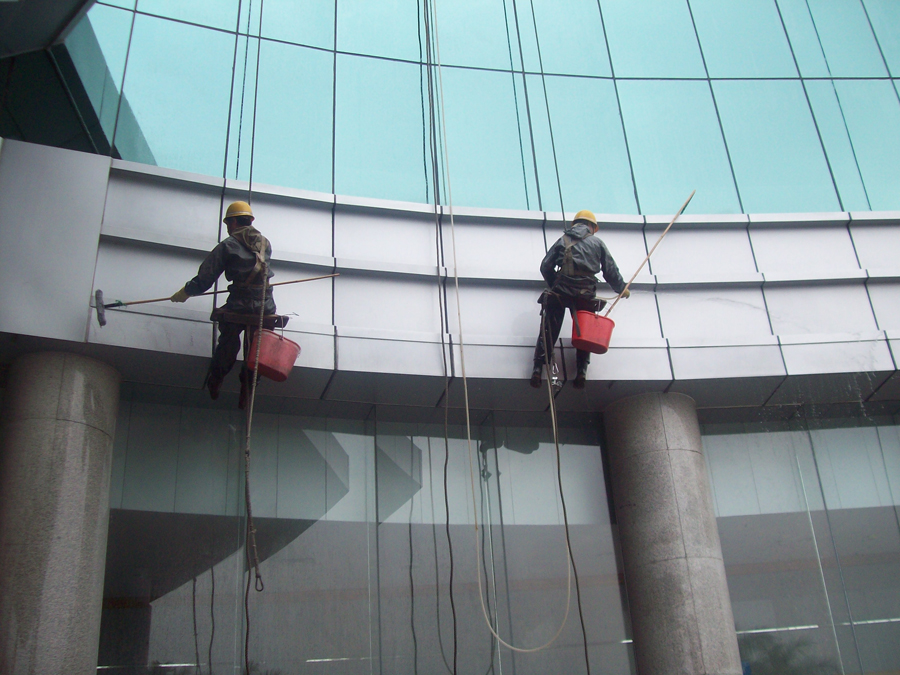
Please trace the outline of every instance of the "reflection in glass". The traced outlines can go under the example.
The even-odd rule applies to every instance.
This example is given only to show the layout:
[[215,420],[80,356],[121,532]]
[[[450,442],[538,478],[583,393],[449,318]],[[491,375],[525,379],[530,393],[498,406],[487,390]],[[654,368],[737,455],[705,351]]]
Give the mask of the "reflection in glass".
[[263,15],[262,32],[263,36],[279,40],[332,50],[334,44],[334,15],[335,3],[331,0],[266,0]]
[[697,190],[690,210],[699,213],[740,213],[740,207],[708,84],[704,82],[676,81],[623,81],[618,87],[642,213],[654,214],[673,213],[693,190]]
[[231,84],[234,37],[222,32],[161,19],[138,15],[136,19],[124,85],[124,94],[134,110],[134,114],[152,152],[161,166],[214,176],[222,174]]
[[717,0],[691,0],[690,5],[706,64],[710,77],[795,77],[797,73],[777,8],[773,0],[745,0],[739,3],[724,3]]
[[643,5],[642,11],[635,11],[634,3],[629,0],[600,0],[612,62],[612,67],[616,77],[675,77],[704,78],[706,74],[687,3],[682,0],[651,0]]
[[818,212],[839,210],[839,204],[808,104],[799,81],[719,81],[712,83],[744,211],[748,213],[762,213],[799,211]]
[[892,76],[900,76],[900,33],[896,28],[900,23],[900,4],[891,0],[864,0],[864,7],[870,20],[880,48]]
[[[485,2],[481,0],[454,0],[450,2],[434,2],[434,19],[440,51],[440,60],[443,65],[461,65],[485,68],[509,69],[509,45],[507,39],[507,19],[510,23],[510,34],[514,35],[512,2]],[[517,2],[521,29],[525,31],[524,15],[529,11],[525,3]],[[518,51],[513,41],[513,52]],[[436,56],[432,60],[438,62]]]
[[381,0],[377,3],[366,0],[342,0],[337,3],[337,46],[339,50],[353,53],[418,61],[420,57],[419,28],[419,14],[422,10],[420,1],[418,11],[413,3],[400,0]]
[[[566,4],[566,12],[559,11],[559,3],[553,0],[535,0],[533,4],[542,59],[526,59],[526,69],[533,72],[540,72],[540,61],[545,73],[600,76],[609,77],[611,73],[601,18],[596,0],[572,0]],[[573,26],[578,26],[578,33],[586,39],[573,39]]]

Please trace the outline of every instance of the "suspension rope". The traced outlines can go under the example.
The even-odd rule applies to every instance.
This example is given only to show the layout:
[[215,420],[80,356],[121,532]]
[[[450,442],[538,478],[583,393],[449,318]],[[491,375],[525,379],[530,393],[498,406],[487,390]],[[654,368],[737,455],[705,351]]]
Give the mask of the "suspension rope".
[[[446,115],[445,111],[437,11],[436,0],[432,0],[434,9],[435,54],[437,63],[438,85],[441,119],[444,123],[441,128],[443,141],[444,177],[447,187],[448,208],[450,219],[451,238],[453,255],[454,280],[456,293],[457,315],[459,334],[460,362],[463,386],[469,466],[473,510],[476,533],[476,562],[480,556],[479,548],[477,508],[475,497],[474,470],[472,459],[471,414],[469,403],[467,379],[465,364],[464,335],[461,311],[458,268],[456,252],[455,231],[455,223],[452,198],[452,184],[450,176],[450,161],[446,127]],[[503,640],[491,625],[484,602],[480,568],[478,573],[479,597],[483,614],[490,631],[499,642],[513,651],[532,652],[539,651],[548,647],[553,643],[562,631],[565,621],[547,644],[534,648],[523,648],[512,645]],[[571,556],[567,539],[567,570]],[[571,590],[569,590],[567,601],[566,618],[568,615]],[[553,420],[554,428],[554,437],[556,437],[556,421],[554,412]]]

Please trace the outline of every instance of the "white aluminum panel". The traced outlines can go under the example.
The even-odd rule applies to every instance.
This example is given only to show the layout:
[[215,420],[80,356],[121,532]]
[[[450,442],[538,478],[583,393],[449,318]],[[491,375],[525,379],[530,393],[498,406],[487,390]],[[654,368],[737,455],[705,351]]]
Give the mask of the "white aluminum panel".
[[[373,373],[395,373],[413,375],[443,376],[443,366],[440,343],[395,339],[391,340],[351,336],[342,336],[338,329],[337,350],[337,368],[341,371],[349,371]],[[332,393],[329,389],[329,399]]]
[[857,333],[877,330],[864,283],[849,284],[808,284],[772,287],[768,285],[764,291],[774,334],[779,335],[810,334]]
[[[278,313],[292,316],[291,321],[318,325],[330,331],[332,323],[332,304],[334,277],[279,286],[272,289]],[[272,283],[281,283],[301,279],[308,279],[332,273],[326,270],[274,262],[271,266],[275,276],[271,279]],[[222,282],[226,283],[223,275]]]
[[271,242],[273,249],[273,258],[277,259],[290,253],[328,257],[332,257],[332,206],[328,203],[294,200],[254,192],[252,206],[255,218],[254,224]]
[[433,280],[409,279],[345,273],[335,280],[335,324],[339,330],[343,328],[357,328],[440,333],[441,327],[438,284]]
[[[607,229],[602,227],[597,235],[606,245],[626,283],[634,276],[647,253],[642,232],[638,230],[633,230],[614,228]],[[601,295],[607,295],[614,294],[605,285],[599,293]],[[649,274],[649,268],[645,265],[641,272],[641,278]],[[551,246],[555,239],[548,236]],[[602,281],[602,273],[598,276]]]
[[107,325],[101,328],[94,318],[90,326],[88,340],[92,343],[169,353],[206,357],[210,356],[212,351],[212,324],[201,313],[190,313],[192,318],[188,320],[184,310],[167,310],[175,315],[164,316],[159,310],[155,312],[149,309],[137,310],[122,309],[124,310],[107,310]]
[[849,226],[861,267],[867,269],[896,268],[900,262],[900,222],[889,225],[876,225],[854,222]]
[[672,365],[676,380],[773,376],[785,375],[784,365],[778,345],[768,346],[695,347],[671,349]]
[[88,321],[92,320],[88,306],[101,222],[110,160],[100,156],[8,140],[3,143],[0,161],[0,230],[6,243],[0,255],[0,331],[82,342],[85,338]]
[[[608,318],[614,321],[615,325],[611,338],[610,346],[636,346],[636,342],[661,338],[662,334],[656,302],[655,295],[652,291],[638,287],[631,290],[631,297],[619,301],[609,314]],[[571,319],[566,318],[561,335],[572,336]],[[598,289],[598,295],[605,297],[614,296],[614,292],[610,289]],[[612,304],[611,300],[601,312],[604,316]]]
[[618,348],[612,345],[605,355],[593,355],[588,373],[588,380],[613,381],[633,381],[637,380],[660,381],[667,381],[672,379],[672,372],[667,349],[637,348]]
[[872,304],[879,329],[884,330],[900,330],[900,282],[880,282],[870,281],[867,285],[870,300]]
[[537,336],[540,323],[540,305],[536,302],[542,290],[538,286],[530,287],[518,285],[477,285],[460,281],[460,308],[457,312],[457,296],[454,282],[451,278],[448,282],[449,324],[451,333],[459,334],[459,320],[461,315],[463,336],[488,335],[523,337],[528,336]]
[[359,208],[337,205],[334,217],[335,257],[379,261],[410,265],[437,266],[436,229],[435,222],[426,215],[396,211],[364,210]]
[[759,271],[763,273],[776,272],[793,272],[803,275],[813,273],[839,274],[844,271],[860,269],[846,224],[842,224],[822,226],[788,227],[755,227],[751,224],[750,235]]
[[506,219],[490,221],[476,220],[457,220],[452,231],[448,219],[443,220],[443,249],[445,253],[445,265],[453,270],[453,243],[455,238],[456,252],[456,262],[459,268],[480,268],[492,271],[492,276],[503,277],[503,270],[513,271],[518,275],[530,271],[534,278],[539,278],[539,266],[546,252],[543,232],[540,222],[516,221]]
[[[525,381],[530,377],[532,370],[534,345],[527,346],[516,346],[477,344],[465,344],[464,348],[466,372],[467,378],[518,379]],[[460,352],[456,347],[455,354],[455,375],[461,377],[462,371],[459,358]]]
[[[210,185],[126,171],[114,171],[110,173],[109,187],[103,221],[103,230],[113,232],[121,230],[185,239],[197,242],[202,248],[211,249],[217,243],[220,230],[220,208],[222,196],[222,189]],[[226,196],[225,205],[234,200]],[[225,227],[222,223],[221,230],[225,236]]]
[[[650,260],[650,271],[658,275],[698,276],[707,275],[717,275],[726,279],[738,275],[756,273],[756,268],[748,234],[745,229],[683,228],[679,229],[677,222],[659,245]],[[648,228],[646,234],[648,249],[653,246],[662,231]]]
[[681,341],[692,338],[704,339],[710,342],[722,338],[730,340],[737,337],[744,337],[751,340],[756,337],[770,336],[771,332],[761,288],[736,288],[723,286],[678,290],[660,290],[657,295],[664,337],[674,340]]
[[[881,372],[894,370],[894,365],[886,340],[866,340],[857,342],[831,342],[782,345],[782,350],[789,375],[803,375],[831,373],[848,373]],[[852,400],[852,393],[848,392],[847,396]]]

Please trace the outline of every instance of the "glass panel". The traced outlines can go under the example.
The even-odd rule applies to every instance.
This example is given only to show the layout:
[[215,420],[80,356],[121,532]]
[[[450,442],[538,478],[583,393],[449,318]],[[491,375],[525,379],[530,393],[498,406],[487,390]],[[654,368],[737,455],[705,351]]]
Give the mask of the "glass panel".
[[870,206],[868,200],[848,133],[846,123],[832,81],[807,80],[804,84],[815,116],[815,120],[824,144],[839,193],[842,210],[869,210]]
[[875,77],[887,75],[883,61],[861,2],[853,1],[834,2],[830,0],[808,0],[815,27],[832,77]]
[[532,117],[535,123],[535,138],[544,211],[561,211],[556,174],[557,165],[565,207],[569,212],[587,208],[599,213],[637,213],[631,176],[614,86],[611,81],[551,76],[545,78],[549,97],[553,136],[556,152],[556,167],[554,162],[542,84],[540,76],[529,76],[528,83]]
[[897,187],[900,182],[900,166],[897,161],[900,151],[900,107],[896,92],[888,81],[835,81],[835,85],[872,210],[889,210],[898,208],[898,194]]
[[250,180],[251,167],[256,126],[253,118],[260,113],[255,104],[255,95],[257,83],[257,59],[260,47],[259,40],[238,35],[236,41],[234,55],[233,93],[231,100],[230,126],[227,141],[228,154],[226,176],[246,181]]
[[427,96],[421,89],[419,65],[361,57],[339,55],[337,65],[335,172],[335,192],[342,194],[421,202],[426,202],[425,146],[426,140],[423,124],[423,105],[427,105]]
[[622,81],[618,87],[642,212],[648,214],[674,213],[692,191],[698,190],[690,205],[690,211],[697,213],[740,213],[740,207],[708,84],[703,82]]
[[95,4],[101,4],[110,5],[132,10],[135,8],[136,0],[103,0],[103,2],[98,2]]
[[873,28],[882,53],[888,65],[891,75],[896,76],[900,75],[900,32],[897,28],[900,24],[900,4],[892,0],[864,0],[864,5]]
[[339,50],[357,54],[364,54],[419,61],[420,53],[424,55],[424,28],[419,38],[419,14],[416,7],[421,7],[421,2],[416,4],[403,0],[381,0],[375,3],[368,0],[340,0],[337,4],[337,42]]
[[[509,46],[507,34],[507,19],[513,36],[515,31],[512,2],[473,0],[454,0],[450,2],[438,0],[435,4],[435,23],[439,40],[441,64],[446,65],[461,65],[488,68],[509,69]],[[533,35],[529,36],[526,26],[532,21],[527,15],[531,13],[527,3],[518,2],[518,13],[523,41],[533,41]],[[513,41],[513,53],[518,50]]]
[[254,181],[324,192],[332,192],[333,57],[331,53],[263,40],[259,81],[259,99],[254,161]]
[[815,470],[808,436],[802,431],[775,431],[763,434],[750,425],[731,434],[704,432],[703,443],[713,489],[719,533],[744,672],[785,672],[789,666],[792,672],[840,673],[840,657],[836,644],[832,610],[824,584],[821,551],[828,542]]
[[702,78],[706,75],[687,3],[683,0],[650,0],[643,5],[641,11],[636,11],[632,0],[601,0],[600,4],[606,29],[614,74],[618,77],[677,77]]
[[748,213],[783,212],[818,212],[839,210],[839,204],[801,83],[788,81],[720,81],[713,84],[714,91],[744,210]]
[[334,48],[334,0],[266,0],[263,18],[263,36],[290,42],[328,49]]
[[795,77],[797,73],[777,8],[773,0],[744,0],[739,3],[724,3],[718,0],[690,0],[690,5],[710,77]]
[[822,49],[806,0],[776,0],[789,38],[792,51],[797,61],[801,75],[805,77],[828,77],[829,73]]
[[161,19],[137,15],[124,86],[124,94],[132,106],[136,120],[158,164],[171,168],[211,175],[222,175],[234,46],[234,37],[224,33]]
[[[552,0],[534,0],[533,7],[537,22],[543,72],[548,73],[580,75],[610,76],[609,57],[603,37],[603,27],[596,0],[569,0],[562,9],[559,2]],[[540,65],[536,58],[534,62],[526,61],[528,70],[540,72]],[[573,26],[579,35],[591,36],[590,39],[573,39]]]
[[[180,0],[139,0],[137,7],[138,11],[159,16],[225,30],[234,31],[237,24],[238,0],[193,0],[189,2],[184,2]],[[246,30],[246,25],[242,24],[241,30]]]
[[[447,139],[453,201],[456,206],[477,206],[525,209],[525,190],[522,173],[519,169],[522,155],[516,121],[516,100],[511,79],[508,73],[503,73],[453,68],[445,68],[443,72],[443,88],[445,99]],[[523,100],[518,100],[519,107],[523,107]]]

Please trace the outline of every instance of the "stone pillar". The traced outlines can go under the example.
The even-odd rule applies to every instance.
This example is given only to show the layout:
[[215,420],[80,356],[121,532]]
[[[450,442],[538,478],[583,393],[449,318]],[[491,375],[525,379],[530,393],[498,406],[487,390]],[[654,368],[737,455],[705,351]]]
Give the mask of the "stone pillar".
[[91,359],[71,354],[47,352],[21,356],[11,367],[4,396],[0,442],[0,673],[7,675],[92,675],[96,673],[105,563],[112,444],[118,405],[119,375],[113,368]]
[[701,442],[694,400],[682,394],[653,394],[636,395],[616,402],[604,411],[607,444],[610,454],[611,476],[632,624],[636,664],[639,675],[687,674],[694,675],[740,675],[742,671],[725,573]]

